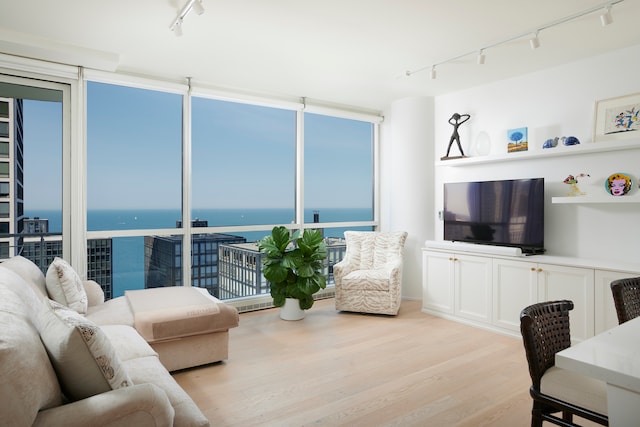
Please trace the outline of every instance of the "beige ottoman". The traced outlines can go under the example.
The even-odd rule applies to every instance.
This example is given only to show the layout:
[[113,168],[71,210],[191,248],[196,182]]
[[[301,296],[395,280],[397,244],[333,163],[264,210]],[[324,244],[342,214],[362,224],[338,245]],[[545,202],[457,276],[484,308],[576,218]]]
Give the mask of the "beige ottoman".
[[158,354],[160,360],[167,370],[172,371],[220,361],[228,358],[228,330],[239,325],[239,316],[236,308],[225,304],[201,288],[177,286],[125,291],[125,295],[129,303],[134,316],[134,327]]

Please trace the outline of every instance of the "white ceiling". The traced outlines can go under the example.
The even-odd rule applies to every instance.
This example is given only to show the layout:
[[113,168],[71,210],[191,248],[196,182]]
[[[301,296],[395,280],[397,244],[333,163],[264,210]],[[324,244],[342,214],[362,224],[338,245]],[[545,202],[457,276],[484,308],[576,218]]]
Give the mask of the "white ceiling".
[[61,49],[72,53],[90,49],[118,57],[118,71],[175,79],[193,78],[194,82],[269,95],[306,98],[380,111],[388,107],[392,101],[409,96],[438,95],[519,75],[640,43],[640,0],[625,0],[612,8],[613,24],[602,28],[599,18],[599,11],[540,32],[540,49],[531,50],[526,36],[486,50],[486,65],[477,65],[475,54],[438,66],[436,79],[431,81],[428,69],[407,77],[404,72],[426,67],[536,29],[549,23],[604,3],[600,0],[439,0],[202,0],[206,10],[203,15],[189,14],[184,21],[184,35],[177,38],[168,28],[186,0],[0,0],[0,51],[9,52],[22,44]]

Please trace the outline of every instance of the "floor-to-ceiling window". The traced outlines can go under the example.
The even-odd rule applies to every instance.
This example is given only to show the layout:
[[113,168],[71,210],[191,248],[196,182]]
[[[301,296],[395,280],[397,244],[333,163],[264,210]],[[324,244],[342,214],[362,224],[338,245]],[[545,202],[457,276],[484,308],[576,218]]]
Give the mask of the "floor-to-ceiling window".
[[[165,285],[181,280],[182,270],[178,254],[182,237],[162,230],[178,228],[182,217],[182,95],[173,93],[95,82],[87,82],[87,228],[91,236],[87,243],[88,253],[94,257],[102,285],[108,298],[122,295],[125,290]],[[111,286],[105,285],[110,276]],[[152,255],[157,262],[151,262]]]
[[44,272],[54,257],[63,255],[63,164],[63,149],[65,142],[64,121],[69,119],[62,105],[70,94],[68,85],[3,75],[0,74],[0,258],[21,255],[34,261]]
[[[194,285],[207,288],[214,296],[225,299],[264,294],[267,290],[255,269],[257,246],[253,243],[268,234],[270,224],[290,224],[295,221],[295,178],[296,128],[296,112],[292,110],[198,97],[192,97],[191,217],[194,222],[192,233],[192,281]],[[198,233],[196,227],[232,227],[228,232]],[[252,262],[242,262],[248,258]]]

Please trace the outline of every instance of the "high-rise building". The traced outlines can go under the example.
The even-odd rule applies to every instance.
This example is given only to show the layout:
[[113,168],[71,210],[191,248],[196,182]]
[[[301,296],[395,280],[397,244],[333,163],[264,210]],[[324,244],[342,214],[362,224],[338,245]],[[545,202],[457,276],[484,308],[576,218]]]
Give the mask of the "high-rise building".
[[[154,236],[145,236],[144,243],[144,260],[145,288],[172,286],[182,286],[182,236],[170,236],[166,237]],[[223,244],[247,242],[245,238],[239,236],[217,233],[193,235],[191,245],[191,266],[192,286],[206,288],[211,295],[218,297],[219,293],[218,286],[218,263],[219,245]],[[203,227],[207,226],[205,221],[201,221]]]
[[6,258],[18,254],[22,243],[22,237],[17,235],[23,231],[23,181],[24,177],[23,166],[23,104],[21,99],[7,98],[0,98],[0,258]]

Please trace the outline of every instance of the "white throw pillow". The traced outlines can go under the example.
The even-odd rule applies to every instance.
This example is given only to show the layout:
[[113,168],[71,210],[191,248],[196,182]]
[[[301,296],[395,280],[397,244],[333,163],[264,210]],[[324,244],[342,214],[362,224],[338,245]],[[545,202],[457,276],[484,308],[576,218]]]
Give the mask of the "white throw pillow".
[[54,301],[50,300],[41,314],[39,325],[40,335],[63,390],[68,398],[72,400],[78,400],[115,389],[130,386],[134,384],[117,356],[114,348],[102,330],[88,319]]
[[73,268],[63,259],[56,257],[47,270],[46,279],[46,285],[47,291],[51,299],[83,315],[87,313],[88,301],[86,292],[80,278]]

